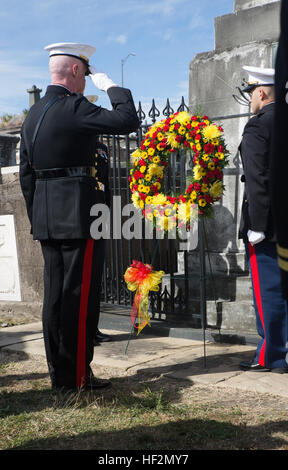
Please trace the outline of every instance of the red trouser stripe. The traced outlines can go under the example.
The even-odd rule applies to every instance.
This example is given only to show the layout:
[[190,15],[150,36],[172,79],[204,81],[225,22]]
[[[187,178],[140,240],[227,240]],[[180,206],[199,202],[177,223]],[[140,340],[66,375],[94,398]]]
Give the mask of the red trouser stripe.
[[[265,329],[263,311],[262,305],[261,292],[259,278],[258,266],[257,261],[255,247],[248,243],[250,259],[250,263],[253,283],[254,293],[259,314],[263,328],[264,332],[264,336],[265,336]],[[263,344],[260,352],[259,359],[259,364],[265,367],[265,351],[266,341],[264,337]]]
[[89,293],[90,289],[92,268],[92,264],[94,241],[93,239],[89,239],[86,244],[83,267],[82,280],[81,290],[80,307],[78,325],[78,339],[77,360],[77,364],[76,383],[77,387],[85,386],[86,380],[86,324],[88,305]]

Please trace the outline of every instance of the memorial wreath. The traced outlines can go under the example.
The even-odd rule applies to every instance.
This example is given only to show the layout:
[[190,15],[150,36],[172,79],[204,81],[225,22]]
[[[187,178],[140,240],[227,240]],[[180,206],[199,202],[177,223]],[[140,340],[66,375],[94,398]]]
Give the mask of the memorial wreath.
[[[131,166],[129,180],[133,203],[136,207],[140,208],[145,219],[156,222],[164,230],[189,224],[190,218],[196,215],[203,216],[211,216],[213,203],[220,199],[224,189],[223,182],[223,170],[228,162],[228,152],[225,144],[222,127],[210,121],[207,116],[189,115],[186,111],[174,113],[167,118],[153,124],[148,130],[140,146],[131,155]],[[164,175],[170,163],[172,153],[186,149],[193,153],[193,174],[190,183],[183,194],[165,194],[162,190]]]

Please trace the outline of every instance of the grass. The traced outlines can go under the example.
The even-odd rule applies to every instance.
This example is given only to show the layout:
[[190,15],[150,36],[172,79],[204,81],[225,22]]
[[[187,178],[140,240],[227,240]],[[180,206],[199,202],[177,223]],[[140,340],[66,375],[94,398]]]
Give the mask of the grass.
[[126,375],[120,371],[102,369],[98,371],[102,377],[112,376],[113,387],[102,393],[70,393],[62,394],[51,391],[45,362],[42,358],[28,358],[23,355],[1,352],[0,360],[0,450],[148,450],[239,449],[288,449],[288,409],[284,398],[236,391],[231,390],[228,395],[225,389],[209,386],[196,386],[187,382],[178,382],[167,378],[146,373]]

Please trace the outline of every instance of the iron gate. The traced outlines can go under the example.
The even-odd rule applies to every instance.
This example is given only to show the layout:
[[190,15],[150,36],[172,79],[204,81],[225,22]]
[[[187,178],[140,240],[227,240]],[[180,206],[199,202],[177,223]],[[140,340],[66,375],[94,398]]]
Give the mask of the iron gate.
[[[110,215],[111,236],[106,242],[106,257],[103,280],[102,293],[102,302],[126,307],[133,304],[133,295],[127,288],[123,277],[126,270],[134,259],[153,265],[153,269],[165,271],[165,279],[159,292],[151,292],[150,297],[150,314],[153,319],[183,321],[188,314],[188,273],[187,252],[182,252],[181,263],[182,273],[177,275],[179,260],[177,240],[165,238],[161,240],[143,238],[139,240],[135,239],[127,240],[120,236],[116,239],[112,237],[113,226],[119,222],[119,207],[115,208],[112,203]],[[130,154],[140,145],[144,135],[150,126],[157,121],[168,117],[177,110],[172,109],[168,98],[162,113],[157,109],[153,98],[151,108],[146,115],[142,108],[141,102],[139,102],[138,113],[141,124],[137,132],[127,136],[115,136],[105,135],[100,139],[108,146],[110,157],[110,184],[112,196],[121,196],[121,209],[126,204],[131,203],[131,194],[128,182],[130,162]],[[183,163],[186,157],[180,153],[174,157],[173,172],[168,175],[166,184],[171,185],[174,190],[185,189],[185,170]],[[189,111],[183,97],[177,111]],[[121,226],[125,220],[121,213]],[[191,155],[191,173],[192,171],[192,153]],[[194,317],[199,318],[200,314]]]

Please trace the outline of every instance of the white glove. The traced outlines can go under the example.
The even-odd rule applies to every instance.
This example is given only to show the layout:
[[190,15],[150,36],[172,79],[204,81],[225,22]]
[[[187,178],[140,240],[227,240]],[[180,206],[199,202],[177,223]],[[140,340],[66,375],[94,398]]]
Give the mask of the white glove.
[[99,89],[106,92],[109,88],[115,86],[119,86],[113,82],[105,73],[97,71],[94,66],[90,66],[89,69],[91,73],[89,75],[95,86]]
[[247,236],[248,234],[248,239],[250,243],[252,246],[258,243],[259,243],[265,239],[265,235],[264,232],[257,232],[249,230],[248,231]]

